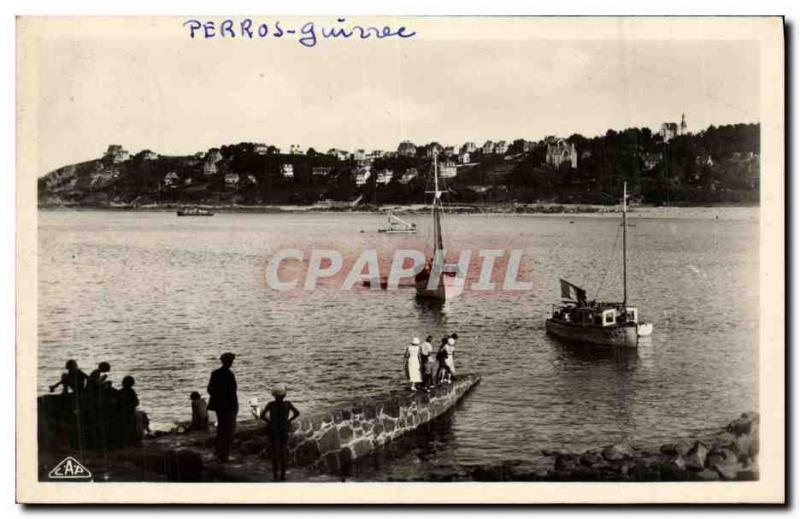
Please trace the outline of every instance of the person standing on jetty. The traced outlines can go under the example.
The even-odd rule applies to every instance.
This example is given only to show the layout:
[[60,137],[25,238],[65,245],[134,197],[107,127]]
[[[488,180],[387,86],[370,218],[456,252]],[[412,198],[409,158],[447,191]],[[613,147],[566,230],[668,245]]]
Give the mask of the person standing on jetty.
[[232,353],[227,352],[219,356],[222,366],[212,372],[207,389],[210,398],[207,408],[217,413],[216,456],[222,463],[228,461],[235,431],[238,409],[237,386],[235,376],[230,369],[236,356]]
[[279,469],[281,482],[286,480],[286,459],[288,444],[289,424],[297,418],[300,414],[291,402],[285,400],[287,389],[286,384],[280,383],[273,387],[272,392],[274,400],[268,403],[260,414],[260,418],[266,422],[271,444],[271,456],[274,479],[279,481]]
[[420,348],[420,342],[418,338],[414,337],[405,352],[405,362],[406,374],[410,384],[410,391],[416,391],[417,384],[421,383]]
[[123,378],[122,383],[122,387],[118,393],[118,398],[119,406],[123,419],[122,418],[124,444],[129,445],[140,446],[144,433],[144,424],[137,419],[137,408],[140,402],[134,389],[135,379],[129,375]]
[[445,336],[441,340],[439,348],[436,354],[436,359],[438,364],[438,368],[436,374],[436,384],[444,384],[448,373],[448,368],[446,361],[448,354],[446,347],[449,338]]
[[[447,339],[447,343],[444,348],[447,353],[447,357],[445,359],[445,365],[447,369],[447,383],[452,383],[453,379],[454,381],[455,373],[454,354],[455,348],[455,339],[452,335],[451,337]],[[458,335],[452,334],[456,337]]]
[[431,342],[433,338],[430,334],[420,346],[420,358],[421,372],[423,384],[423,387],[427,388],[428,386],[426,376],[426,365],[433,348]]

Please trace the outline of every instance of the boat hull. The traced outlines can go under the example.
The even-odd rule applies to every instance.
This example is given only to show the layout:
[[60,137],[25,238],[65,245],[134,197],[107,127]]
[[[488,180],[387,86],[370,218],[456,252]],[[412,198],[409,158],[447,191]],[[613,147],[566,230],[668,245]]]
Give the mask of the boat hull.
[[638,347],[638,338],[637,327],[635,323],[603,327],[595,326],[589,326],[559,321],[552,319],[547,319],[546,324],[547,333],[567,341],[589,344],[600,346],[634,348]]
[[405,230],[383,229],[378,229],[379,234],[380,233],[393,234],[412,234],[416,233],[416,230]]
[[192,212],[182,211],[178,210],[176,214],[180,217],[207,217],[214,216],[214,213],[210,212]]
[[450,300],[462,294],[463,288],[455,276],[450,276],[442,275],[437,287],[432,289],[428,287],[428,278],[415,280],[417,296],[423,298],[441,300]]

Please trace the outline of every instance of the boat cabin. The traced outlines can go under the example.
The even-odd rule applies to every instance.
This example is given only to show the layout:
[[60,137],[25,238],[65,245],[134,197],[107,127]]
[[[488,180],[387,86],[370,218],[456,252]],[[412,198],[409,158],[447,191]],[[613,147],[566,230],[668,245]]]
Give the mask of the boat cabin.
[[571,304],[560,306],[554,305],[552,317],[556,320],[589,326],[601,327],[612,326],[627,323],[638,323],[638,311],[636,307],[629,306],[623,310],[623,305],[615,303],[595,303],[584,306],[572,305]]

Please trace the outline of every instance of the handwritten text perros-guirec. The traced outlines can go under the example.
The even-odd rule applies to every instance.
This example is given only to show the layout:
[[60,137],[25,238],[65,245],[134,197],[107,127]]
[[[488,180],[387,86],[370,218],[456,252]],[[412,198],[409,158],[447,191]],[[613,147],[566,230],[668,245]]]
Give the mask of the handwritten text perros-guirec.
[[318,25],[311,21],[306,22],[299,26],[291,26],[278,20],[271,23],[256,21],[246,17],[239,20],[227,19],[221,21],[189,19],[182,24],[188,31],[188,36],[193,39],[248,39],[287,38],[296,39],[298,43],[306,47],[315,47],[320,40],[337,39],[344,40],[348,39],[357,40],[398,38],[403,39],[413,38],[417,34],[404,26],[394,28],[388,25],[379,26],[346,24],[346,18],[337,18],[336,23],[331,25]]

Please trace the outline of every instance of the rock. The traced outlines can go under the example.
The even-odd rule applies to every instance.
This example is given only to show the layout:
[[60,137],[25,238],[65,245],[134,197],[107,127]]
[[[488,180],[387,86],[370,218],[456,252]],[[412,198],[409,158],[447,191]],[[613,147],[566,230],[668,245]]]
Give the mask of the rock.
[[730,464],[725,464],[715,463],[713,467],[724,479],[729,480],[735,480],[739,472],[739,468],[738,464],[734,463]]
[[720,479],[720,475],[716,471],[709,469],[703,469],[696,474],[697,478],[702,481],[717,481]]
[[473,480],[478,481],[504,481],[504,472],[502,466],[480,466],[473,471],[472,476]]
[[628,471],[629,477],[637,481],[659,481],[662,479],[661,472],[661,465],[651,465],[643,463],[635,463]]
[[624,461],[616,465],[616,468],[619,474],[623,478],[628,478],[631,469],[636,465],[632,462],[628,461]]
[[693,445],[689,440],[685,439],[681,439],[676,442],[672,443],[668,443],[661,446],[660,451],[661,452],[669,456],[673,456],[677,455],[684,456],[688,454],[691,449]]
[[556,460],[557,456],[552,455],[537,457],[530,461],[521,462],[514,467],[514,472],[519,476],[519,480],[530,480],[543,479],[555,471]]
[[758,455],[760,446],[759,429],[755,428],[751,433],[750,438],[751,439],[750,444],[750,449],[748,453],[750,457],[754,458]]
[[320,451],[316,441],[308,440],[298,446],[294,452],[296,464],[302,466],[316,462],[320,456]]
[[681,456],[686,456],[690,452],[693,447],[693,443],[687,439],[681,439],[676,443],[676,447],[677,453]]
[[339,470],[339,457],[338,453],[330,453],[325,456],[324,460],[326,465],[327,470],[333,473],[337,473]]
[[571,471],[575,469],[578,464],[578,460],[576,456],[567,454],[560,454],[556,456],[555,464],[554,465],[556,470],[561,471]]
[[591,468],[587,466],[583,465],[578,465],[572,472],[572,479],[579,481],[592,481],[598,479],[598,473]]
[[717,471],[724,479],[729,480],[735,479],[737,474],[741,468],[736,455],[731,449],[723,448],[711,452],[708,456],[706,462],[707,468]]
[[737,474],[735,479],[741,481],[753,481],[758,480],[758,475],[756,471],[752,470],[740,470]]
[[365,438],[356,442],[352,447],[355,459],[359,458],[369,453],[373,448],[373,444],[371,440]]
[[258,454],[264,450],[267,446],[268,442],[264,437],[258,436],[254,437],[241,443],[240,447],[240,451],[244,454]]
[[184,449],[171,451],[166,455],[164,468],[167,480],[171,482],[198,482],[202,480],[203,466],[203,461],[200,454],[192,450]]
[[705,468],[706,460],[708,453],[708,449],[701,441],[697,441],[689,452],[685,457],[686,468],[697,471],[701,471]]
[[339,426],[339,430],[338,432],[341,444],[347,444],[353,437],[353,430],[349,425]]
[[686,468],[686,461],[679,453],[668,463],[661,467],[661,474],[663,479],[667,481],[685,481],[690,480],[693,473],[689,472]]
[[678,454],[670,460],[668,466],[676,468],[681,470],[685,470],[687,466],[686,461],[682,455]]
[[385,405],[383,410],[385,414],[391,417],[398,418],[400,415],[400,407],[398,402],[394,401],[390,401]]
[[712,450],[722,448],[729,448],[736,443],[736,436],[728,431],[723,431],[714,437],[710,440],[711,448]]
[[335,426],[331,426],[323,433],[319,440],[318,448],[319,452],[325,453],[339,449],[341,445],[339,437],[339,431]]
[[669,456],[672,456],[677,455],[677,444],[675,443],[667,443],[660,446],[660,452]]
[[754,413],[744,413],[738,418],[729,423],[725,430],[739,436],[745,434],[750,434],[754,429],[758,422],[758,415]]
[[588,451],[582,455],[580,459],[581,463],[587,466],[590,466],[604,462],[603,457],[599,454],[593,451]]
[[609,461],[618,461],[630,458],[633,454],[633,449],[626,443],[622,443],[607,447],[602,452],[602,456]]

